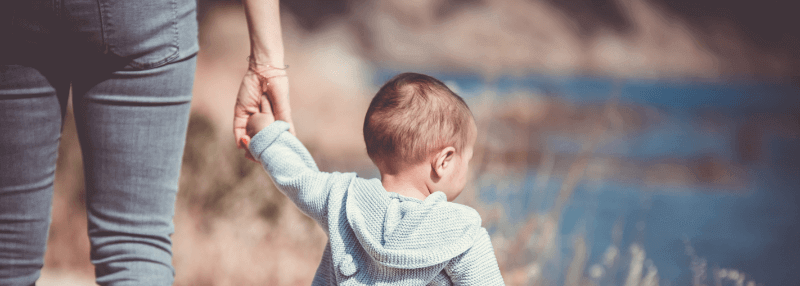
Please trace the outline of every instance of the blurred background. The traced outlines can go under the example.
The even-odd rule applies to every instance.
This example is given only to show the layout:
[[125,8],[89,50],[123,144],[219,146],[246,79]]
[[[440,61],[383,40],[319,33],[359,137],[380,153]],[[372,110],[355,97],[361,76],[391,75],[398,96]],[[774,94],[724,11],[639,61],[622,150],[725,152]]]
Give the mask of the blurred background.
[[[785,1],[653,0],[406,0],[354,1],[297,0],[281,2],[281,14],[296,131],[323,171],[354,171],[367,179],[378,176],[365,151],[361,129],[368,102],[381,84],[395,74],[407,71],[426,73],[441,79],[466,100],[475,114],[480,134],[472,167],[471,183],[456,201],[478,209],[489,231],[505,281],[511,285],[795,285],[799,279],[800,198],[800,30],[795,13]],[[260,166],[244,159],[242,151],[235,148],[232,132],[233,105],[249,52],[248,31],[239,1],[199,0],[200,51],[173,238],[176,285],[310,285],[326,242],[325,233],[278,192]],[[67,115],[59,153],[52,224],[41,285],[93,285],[93,268],[89,261],[81,158],[71,113]]]

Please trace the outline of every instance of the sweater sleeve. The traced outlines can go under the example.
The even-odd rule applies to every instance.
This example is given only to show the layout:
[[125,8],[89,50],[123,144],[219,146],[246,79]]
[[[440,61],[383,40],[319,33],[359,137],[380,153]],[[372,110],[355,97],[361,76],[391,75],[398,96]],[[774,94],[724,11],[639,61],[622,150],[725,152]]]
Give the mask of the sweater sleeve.
[[452,259],[445,269],[447,273],[454,285],[504,285],[503,279],[500,273],[494,251],[488,234],[485,228],[480,228],[474,244],[471,248],[462,254]]
[[329,193],[334,184],[343,184],[343,174],[320,172],[309,152],[295,136],[288,132],[289,124],[283,121],[276,121],[255,135],[250,141],[249,148],[252,155],[259,160],[272,179],[278,189],[283,193],[304,213],[316,221],[327,231],[327,209]]

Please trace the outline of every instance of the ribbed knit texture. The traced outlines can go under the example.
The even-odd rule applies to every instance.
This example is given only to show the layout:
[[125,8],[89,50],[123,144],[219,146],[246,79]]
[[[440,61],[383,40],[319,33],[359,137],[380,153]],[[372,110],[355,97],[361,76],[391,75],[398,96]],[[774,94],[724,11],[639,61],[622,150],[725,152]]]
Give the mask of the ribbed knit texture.
[[280,191],[292,200],[300,210],[320,224],[328,235],[329,240],[312,285],[504,285],[488,234],[480,225],[482,220],[475,210],[464,205],[448,202],[444,193],[437,192],[421,200],[385,191],[379,179],[366,180],[351,173],[332,173],[320,172],[306,148],[288,130],[289,124],[277,120],[252,138],[250,144],[250,152],[260,160]]

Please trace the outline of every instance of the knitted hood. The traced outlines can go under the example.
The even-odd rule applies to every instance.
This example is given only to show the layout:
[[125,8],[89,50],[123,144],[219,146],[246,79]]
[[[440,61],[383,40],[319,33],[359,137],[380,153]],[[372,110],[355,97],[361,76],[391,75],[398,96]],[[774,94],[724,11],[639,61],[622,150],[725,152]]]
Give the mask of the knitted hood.
[[437,192],[427,197],[424,201],[385,191],[377,178],[370,180],[353,180],[346,196],[346,213],[348,221],[357,238],[367,253],[376,261],[388,267],[409,269],[432,266],[447,261],[464,252],[472,246],[476,233],[481,228],[481,218],[475,210],[463,205],[447,202],[445,193]]

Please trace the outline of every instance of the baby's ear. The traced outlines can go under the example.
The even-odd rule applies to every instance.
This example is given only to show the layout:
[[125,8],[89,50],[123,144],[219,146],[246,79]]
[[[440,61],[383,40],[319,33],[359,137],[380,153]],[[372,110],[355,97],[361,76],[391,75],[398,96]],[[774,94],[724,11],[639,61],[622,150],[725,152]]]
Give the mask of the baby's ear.
[[437,176],[442,177],[446,175],[447,173],[452,171],[452,160],[456,153],[456,151],[454,147],[449,146],[436,153],[433,163],[433,167],[434,171],[437,175]]

